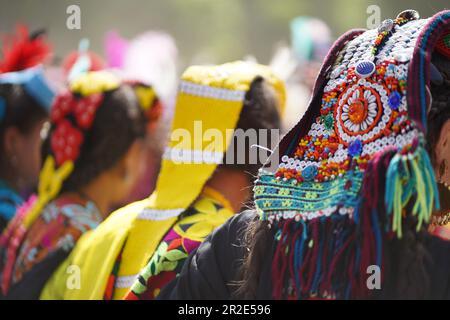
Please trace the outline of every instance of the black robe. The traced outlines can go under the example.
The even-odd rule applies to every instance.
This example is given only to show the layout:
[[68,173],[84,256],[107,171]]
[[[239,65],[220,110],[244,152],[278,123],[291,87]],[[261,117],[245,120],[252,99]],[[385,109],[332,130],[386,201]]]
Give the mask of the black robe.
[[[239,279],[239,269],[245,252],[242,243],[246,227],[251,220],[256,218],[254,212],[248,211],[231,218],[223,225],[214,231],[201,245],[197,251],[193,252],[185,263],[179,276],[166,286],[157,299],[195,300],[200,299],[209,299],[226,300],[235,298],[236,283]],[[443,240],[437,237],[430,235],[424,240],[424,244],[433,261],[424,264],[430,278],[430,284],[426,299],[450,299],[450,241]],[[256,299],[272,299],[271,276],[271,264],[274,247],[273,242],[268,244],[268,251],[263,263],[261,278],[267,280],[259,282]],[[402,299],[388,290],[383,290],[375,296],[379,299]]]

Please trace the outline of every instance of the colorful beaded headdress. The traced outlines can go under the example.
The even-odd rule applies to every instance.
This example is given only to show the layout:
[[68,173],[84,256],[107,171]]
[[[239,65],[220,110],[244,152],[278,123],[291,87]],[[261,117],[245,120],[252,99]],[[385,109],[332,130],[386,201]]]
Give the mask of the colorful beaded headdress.
[[357,30],[346,33],[333,46],[320,72],[309,108],[302,120],[284,137],[279,146],[280,163],[276,172],[272,173],[262,169],[254,188],[256,207],[262,220],[267,220],[275,231],[277,244],[272,267],[274,297],[310,298],[315,296],[345,298],[364,297],[368,295],[366,270],[369,265],[383,266],[383,244],[386,239],[402,236],[402,223],[406,215],[414,217],[418,230],[429,221],[433,208],[439,206],[434,173],[427,153],[424,149],[424,133],[426,129],[426,111],[430,98],[425,87],[429,84],[429,67],[432,51],[450,23],[450,11],[444,11],[429,19],[419,19],[416,10],[403,11],[395,20],[387,19],[376,29],[367,31]]

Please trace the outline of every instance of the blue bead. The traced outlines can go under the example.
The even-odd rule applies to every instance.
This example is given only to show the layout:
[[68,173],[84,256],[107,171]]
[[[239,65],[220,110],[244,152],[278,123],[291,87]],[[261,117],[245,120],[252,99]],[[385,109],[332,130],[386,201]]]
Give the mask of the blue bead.
[[304,180],[307,181],[312,181],[316,177],[318,173],[318,170],[317,166],[313,165],[310,165],[303,170],[301,174]]
[[389,95],[388,102],[391,109],[397,111],[401,103],[401,94],[396,91],[394,91]]
[[361,154],[362,150],[362,144],[361,140],[358,139],[349,144],[348,153],[353,157],[358,156]]
[[363,78],[369,77],[370,76],[374,73],[375,69],[375,64],[371,61],[366,60],[358,63],[355,70],[357,75]]

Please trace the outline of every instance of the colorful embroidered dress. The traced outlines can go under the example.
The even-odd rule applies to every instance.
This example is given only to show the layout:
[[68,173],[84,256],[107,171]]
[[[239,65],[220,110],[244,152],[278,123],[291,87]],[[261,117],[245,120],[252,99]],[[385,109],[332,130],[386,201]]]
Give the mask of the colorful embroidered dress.
[[[19,246],[14,246],[18,240],[14,235],[19,231],[15,228],[22,225],[20,221],[25,218],[20,213],[14,218],[3,236],[0,251],[2,276],[1,281],[3,292],[8,296],[10,290],[22,298],[30,297],[30,292],[20,294],[16,291],[33,291],[36,287],[33,282],[44,284],[47,279],[41,279],[45,276],[49,277],[54,270],[40,270],[39,265],[49,264],[52,259],[56,262],[53,268],[56,268],[63,258],[69,254],[79,237],[87,231],[95,228],[102,221],[102,217],[94,204],[75,196],[64,196],[48,204],[26,233]],[[38,298],[40,292],[34,292],[34,298]],[[19,284],[20,290],[14,290]],[[32,278],[27,274],[33,274]]]
[[8,223],[14,216],[16,212],[18,206],[20,206],[23,202],[22,197],[18,195],[15,191],[8,187],[4,181],[0,180],[0,235],[6,227]]
[[[128,293],[125,298],[129,300],[144,299],[148,300],[156,298],[163,287],[177,276],[189,254],[197,248],[212,231],[222,224],[233,215],[233,209],[225,198],[219,193],[213,189],[206,187],[197,201],[181,215],[178,221],[163,238],[158,248],[146,266],[141,272]],[[106,300],[113,296],[107,292],[111,292],[112,283],[116,277],[112,276],[105,295]]]

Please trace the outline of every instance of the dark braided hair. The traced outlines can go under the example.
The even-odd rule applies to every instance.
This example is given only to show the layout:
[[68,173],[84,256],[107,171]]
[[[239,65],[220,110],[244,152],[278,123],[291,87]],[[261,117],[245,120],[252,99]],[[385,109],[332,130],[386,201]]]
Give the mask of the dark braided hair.
[[[224,167],[248,173],[251,178],[256,176],[258,169],[264,164],[260,158],[254,159],[256,163],[252,163],[250,154],[257,151],[251,149],[251,139],[245,139],[244,144],[245,156],[243,163],[238,163],[238,156],[242,156],[242,150],[237,149],[239,146],[236,133],[249,130],[255,130],[256,134],[256,140],[252,142],[259,144],[264,144],[263,147],[270,148],[270,145],[264,145],[271,143],[271,129],[280,129],[281,123],[279,108],[279,103],[274,89],[261,77],[256,77],[251,84],[249,89],[246,94],[241,113],[237,124],[235,133],[226,154],[224,156]],[[267,141],[262,142],[258,133],[262,129],[267,129]],[[225,160],[231,151],[234,154],[233,163],[226,163]]]
[[235,289],[232,293],[235,299],[256,299],[258,288],[262,274],[263,263],[267,255],[271,255],[271,248],[270,244],[273,238],[273,234],[268,226],[268,222],[260,220],[255,210],[254,212],[254,218],[249,223],[242,239],[242,245],[246,254],[243,259],[241,267],[239,271],[239,279],[236,284]]
[[[122,157],[127,151],[134,141],[145,136],[145,128],[146,122],[144,114],[140,107],[135,93],[130,85],[123,85],[118,88],[104,93],[104,98],[96,113],[92,126],[85,135],[78,159],[75,161],[74,170],[64,183],[60,193],[67,192],[75,192],[95,179],[98,175],[114,166]],[[46,138],[43,145],[43,160],[52,152],[50,146],[50,140],[51,134],[55,128],[51,128],[50,133]]]

